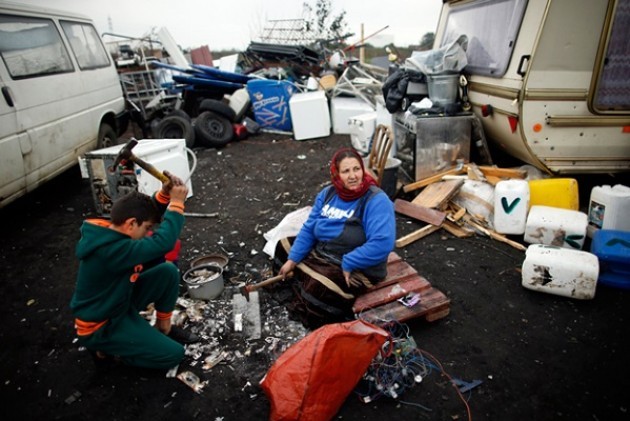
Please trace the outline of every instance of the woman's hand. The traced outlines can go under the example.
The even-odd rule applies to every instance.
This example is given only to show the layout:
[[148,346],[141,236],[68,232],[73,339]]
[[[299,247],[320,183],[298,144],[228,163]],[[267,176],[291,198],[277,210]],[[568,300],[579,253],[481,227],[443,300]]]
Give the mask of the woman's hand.
[[352,279],[351,272],[343,271],[343,275],[345,279],[346,283],[349,288],[354,286],[355,287],[359,287],[363,284],[358,280],[353,278]]
[[295,268],[297,264],[292,260],[289,259],[280,269],[278,273],[278,274],[283,276],[283,278],[286,278],[286,276],[290,276],[291,273]]

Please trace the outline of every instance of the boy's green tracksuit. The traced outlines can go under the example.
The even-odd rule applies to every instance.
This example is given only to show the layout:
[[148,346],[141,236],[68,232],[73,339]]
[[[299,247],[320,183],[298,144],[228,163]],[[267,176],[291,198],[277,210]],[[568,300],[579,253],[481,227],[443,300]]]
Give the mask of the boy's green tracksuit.
[[[149,324],[139,313],[151,303],[155,303],[157,318],[167,318],[171,316],[179,291],[179,271],[176,266],[169,262],[160,263],[149,268],[145,268],[148,262],[159,260],[174,247],[184,222],[183,204],[171,202],[158,229],[150,236],[136,240],[126,235],[109,228],[110,221],[102,219],[91,219],[84,221],[81,230],[81,238],[75,251],[80,261],[76,289],[70,304],[74,316],[80,343],[90,350],[103,352],[120,358],[123,363],[141,367],[167,369],[179,364],[184,354],[184,347],[168,337]],[[154,198],[164,206],[168,198],[158,193]]]

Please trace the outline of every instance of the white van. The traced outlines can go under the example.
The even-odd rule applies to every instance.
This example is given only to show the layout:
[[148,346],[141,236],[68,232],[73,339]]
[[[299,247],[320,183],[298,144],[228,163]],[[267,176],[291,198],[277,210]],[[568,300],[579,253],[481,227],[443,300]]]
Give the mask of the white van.
[[630,50],[627,43],[630,38],[630,0],[444,0],[435,40],[435,48],[448,44],[462,34],[468,37],[466,74],[469,80],[469,99],[476,114],[480,116],[487,136],[515,157],[551,173],[617,172],[630,170]]
[[0,88],[2,95],[0,99],[0,208],[76,164],[79,157],[89,150],[114,144],[119,134],[126,129],[127,122],[123,94],[115,67],[90,19],[84,16],[49,9],[4,2],[0,2]]

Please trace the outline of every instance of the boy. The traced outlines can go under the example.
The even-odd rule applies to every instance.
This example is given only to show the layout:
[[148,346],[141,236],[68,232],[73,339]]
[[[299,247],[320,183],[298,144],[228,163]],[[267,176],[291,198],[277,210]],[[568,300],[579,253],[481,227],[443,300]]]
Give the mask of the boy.
[[[184,221],[184,204],[188,191],[181,179],[164,172],[171,180],[163,184],[162,189],[152,197],[136,192],[129,193],[115,202],[111,210],[111,220],[91,219],[84,221],[76,251],[80,261],[76,286],[70,305],[75,317],[75,325],[80,343],[90,350],[97,364],[116,358],[126,364],[141,367],[160,369],[169,369],[180,363],[184,355],[184,348],[180,343],[191,343],[199,340],[195,336],[171,324],[171,317],[179,291],[179,272],[176,266],[169,262],[163,262],[163,256],[173,248],[180,234]],[[151,303],[155,303],[156,319],[155,329],[138,313]],[[159,221],[161,225],[148,237],[147,232]]]

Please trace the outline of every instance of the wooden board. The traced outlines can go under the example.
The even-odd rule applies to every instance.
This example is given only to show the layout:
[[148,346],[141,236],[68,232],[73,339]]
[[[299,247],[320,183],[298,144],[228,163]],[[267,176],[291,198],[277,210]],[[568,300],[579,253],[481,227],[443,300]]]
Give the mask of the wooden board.
[[400,199],[396,199],[394,203],[396,212],[436,226],[440,226],[444,220],[446,214],[440,211],[416,204]]
[[458,191],[463,184],[464,180],[457,179],[455,180],[450,180],[437,182],[429,185],[417,196],[413,199],[411,203],[429,208],[444,209],[447,203]]
[[434,321],[447,316],[450,312],[450,299],[446,297],[443,293],[433,287],[427,290],[420,292],[421,296],[419,303],[411,307],[407,307],[397,301],[395,301],[364,311],[356,315],[361,319],[373,323],[386,320],[396,320],[400,322],[404,322],[415,318],[422,317],[428,321]]
[[430,234],[440,229],[440,227],[429,224],[422,228],[418,230],[404,236],[396,240],[395,245],[397,248],[401,248]]
[[356,298],[353,307],[354,313],[358,313],[364,310],[376,307],[396,300],[407,295],[411,292],[420,292],[431,288],[430,283],[423,277],[416,275],[416,276],[387,286],[375,289]]

